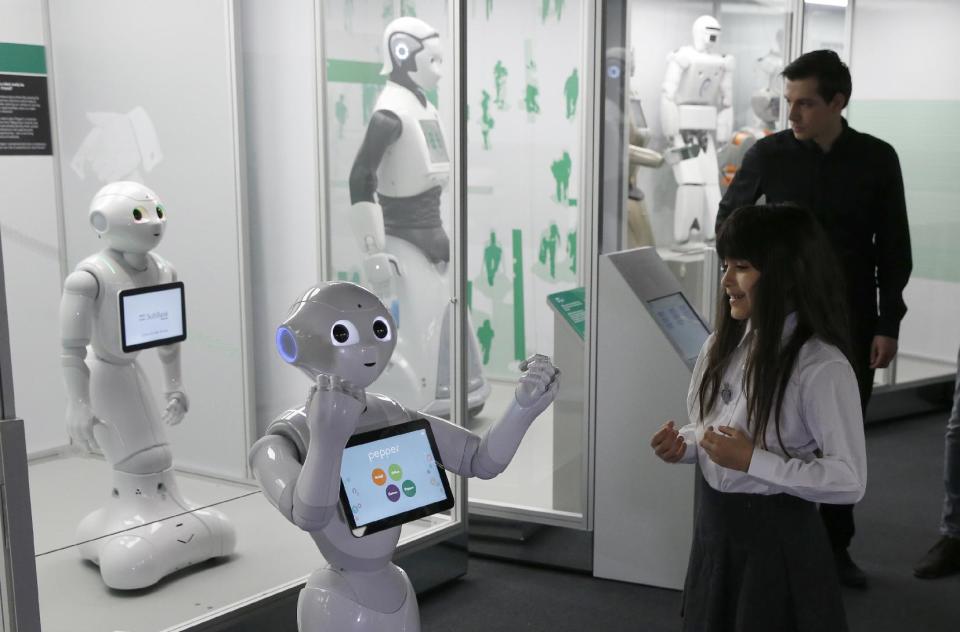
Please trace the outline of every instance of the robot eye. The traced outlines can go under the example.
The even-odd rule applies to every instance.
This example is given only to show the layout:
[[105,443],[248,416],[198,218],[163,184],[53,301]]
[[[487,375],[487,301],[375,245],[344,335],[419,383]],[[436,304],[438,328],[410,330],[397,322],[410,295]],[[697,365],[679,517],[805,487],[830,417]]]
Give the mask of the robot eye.
[[135,208],[132,212],[134,219],[138,222],[142,221],[144,216],[143,211],[139,208]]
[[331,341],[334,346],[347,346],[355,344],[359,342],[359,334],[354,324],[348,320],[340,320],[335,323],[331,329]]
[[157,215],[159,219],[163,219],[164,217],[164,211],[162,206],[158,205],[157,205],[156,209]]
[[389,325],[385,319],[381,317],[375,319],[373,326],[373,330],[374,334],[379,340],[388,341],[391,339],[391,333]]

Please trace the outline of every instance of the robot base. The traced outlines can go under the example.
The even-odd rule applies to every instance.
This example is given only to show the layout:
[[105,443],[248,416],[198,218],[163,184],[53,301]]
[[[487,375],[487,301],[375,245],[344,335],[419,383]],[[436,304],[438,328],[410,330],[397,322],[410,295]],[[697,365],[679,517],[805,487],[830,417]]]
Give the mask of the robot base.
[[325,632],[332,629],[341,632],[420,632],[419,612],[414,590],[406,572],[390,563],[385,569],[369,573],[355,572],[327,567],[314,572],[300,593],[298,601],[298,632]]
[[78,526],[77,534],[81,556],[99,566],[103,581],[110,588],[122,590],[140,589],[153,585],[170,573],[205,560],[232,554],[236,541],[234,529],[226,516],[215,509],[196,509],[180,495],[172,469],[157,474],[137,475],[114,471],[114,486],[111,498],[105,506],[87,515]]

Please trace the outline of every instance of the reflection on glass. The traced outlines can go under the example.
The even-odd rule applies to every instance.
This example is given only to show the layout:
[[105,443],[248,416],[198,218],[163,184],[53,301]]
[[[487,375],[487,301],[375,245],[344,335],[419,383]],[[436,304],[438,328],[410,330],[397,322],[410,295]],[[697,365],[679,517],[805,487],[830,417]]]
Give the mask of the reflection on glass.
[[[580,267],[580,183],[584,168],[581,152],[583,98],[590,91],[583,83],[581,1],[545,3],[541,12],[519,3],[497,3],[490,11],[478,6],[467,13],[467,126],[468,132],[467,281],[471,326],[480,344],[482,366],[492,391],[483,409],[467,423],[481,435],[513,405],[522,362],[532,353],[548,354],[563,373],[556,402],[531,424],[511,464],[495,479],[469,481],[471,506],[487,513],[518,507],[532,509],[531,518],[544,513],[578,520],[583,510],[584,465],[581,460],[585,432],[582,393],[583,342],[574,329],[582,326],[585,312]],[[566,301],[576,325],[557,315],[551,297],[579,292],[579,308]]]
[[807,0],[804,4],[804,23],[802,52],[823,49],[833,50],[839,54],[841,58],[846,58],[846,36],[847,2],[843,0],[823,0],[815,1]]

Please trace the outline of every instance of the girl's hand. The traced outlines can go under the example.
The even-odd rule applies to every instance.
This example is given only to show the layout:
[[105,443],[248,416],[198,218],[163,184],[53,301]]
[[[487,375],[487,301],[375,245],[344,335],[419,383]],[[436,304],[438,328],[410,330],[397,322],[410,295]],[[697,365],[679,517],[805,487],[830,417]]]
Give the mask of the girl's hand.
[[651,446],[659,458],[668,463],[677,463],[683,456],[686,449],[686,444],[683,438],[674,427],[674,421],[670,420],[656,432],[651,441]]
[[747,472],[751,463],[754,447],[752,438],[740,429],[730,426],[718,426],[716,432],[711,425],[706,431],[700,442],[701,446],[713,462],[725,468]]

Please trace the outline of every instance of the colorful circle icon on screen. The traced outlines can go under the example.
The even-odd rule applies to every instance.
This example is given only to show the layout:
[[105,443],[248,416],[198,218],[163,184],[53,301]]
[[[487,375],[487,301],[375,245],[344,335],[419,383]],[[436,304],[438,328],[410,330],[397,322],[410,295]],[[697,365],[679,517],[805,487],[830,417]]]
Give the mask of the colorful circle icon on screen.
[[400,489],[396,485],[390,484],[392,485],[387,486],[386,491],[387,498],[392,502],[397,502],[400,498]]
[[404,494],[408,497],[413,497],[416,493],[416,486],[414,482],[410,480],[405,480],[402,485],[402,490]]
[[383,469],[378,468],[373,470],[372,475],[372,479],[375,485],[382,485],[386,483],[386,474]]
[[392,480],[398,481],[402,478],[403,474],[402,470],[400,466],[396,464],[391,464],[389,467],[389,475]]

